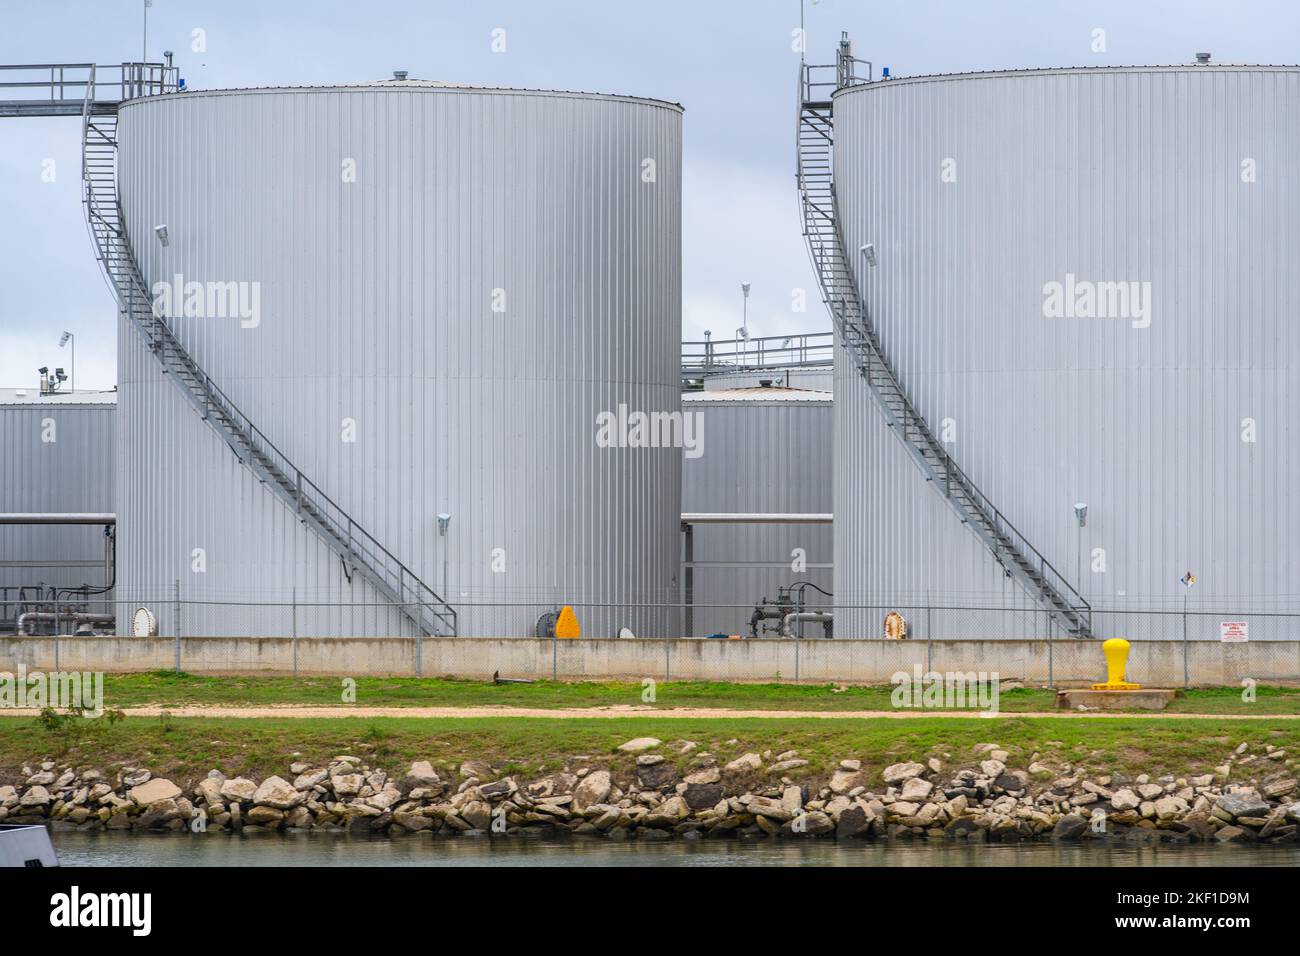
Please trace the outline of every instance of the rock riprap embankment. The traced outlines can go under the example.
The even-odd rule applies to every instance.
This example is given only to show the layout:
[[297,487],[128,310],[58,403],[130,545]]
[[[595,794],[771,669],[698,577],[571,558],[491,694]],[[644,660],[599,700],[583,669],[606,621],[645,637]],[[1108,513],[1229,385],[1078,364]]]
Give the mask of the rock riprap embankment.
[[395,773],[353,755],[338,755],[325,763],[293,762],[284,774],[257,780],[211,771],[188,790],[139,766],[112,773],[60,765],[49,759],[20,769],[18,783],[0,786],[0,820],[9,823],[48,823],[56,829],[187,830],[194,832],[343,831],[362,834],[519,835],[581,834],[616,839],[735,837],[933,838],[966,840],[1103,839],[1283,843],[1297,841],[1300,806],[1294,759],[1271,745],[1255,755],[1240,746],[1210,773],[1182,776],[1091,774],[1076,766],[1032,758],[1021,769],[995,744],[981,744],[962,762],[934,757],[873,767],[855,757],[842,760],[830,773],[796,781],[789,775],[810,765],[795,752],[746,753],[724,761],[687,740],[666,744],[650,737],[622,744],[617,762],[573,757],[565,769],[531,781],[498,773],[485,761],[417,761]]

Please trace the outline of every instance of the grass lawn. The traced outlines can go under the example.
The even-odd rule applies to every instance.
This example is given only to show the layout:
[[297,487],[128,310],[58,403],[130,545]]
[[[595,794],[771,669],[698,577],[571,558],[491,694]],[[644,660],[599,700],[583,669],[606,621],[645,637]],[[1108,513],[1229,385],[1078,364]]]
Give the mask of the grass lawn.
[[[356,678],[356,704],[367,706],[507,706],[549,708],[639,705],[661,708],[721,708],[778,710],[892,710],[890,686],[850,686],[835,684],[741,684],[700,681],[662,682],[657,684],[655,702],[643,703],[641,684],[634,682],[540,682],[523,685],[494,685],[487,681],[444,678]],[[232,706],[341,705],[342,681],[338,677],[214,676],[159,671],[147,673],[105,675],[105,705],[113,709],[152,704],[167,706],[217,704]],[[1300,714],[1300,687],[1259,687],[1255,703],[1243,703],[1239,688],[1192,690],[1172,703],[1170,712],[1213,714]],[[1053,710],[1055,693],[1049,689],[1025,688],[1001,692],[999,710],[1009,713]]]
[[[629,718],[327,718],[126,718],[118,721],[71,718],[50,730],[35,718],[0,719],[0,783],[15,783],[20,765],[43,759],[109,771],[123,765],[140,765],[189,787],[214,766],[227,774],[284,775],[291,761],[323,762],[338,754],[351,753],[391,771],[402,771],[414,759],[429,759],[437,768],[454,767],[467,758],[490,760],[502,772],[530,776],[591,763],[631,772],[633,757],[616,751],[618,745],[634,737],[654,736],[668,744],[685,738],[725,761],[747,751],[778,753],[794,749],[811,764],[792,773],[793,778],[825,776],[841,758],[858,758],[876,778],[885,765],[907,759],[941,758],[946,770],[977,763],[974,745],[993,742],[1009,752],[1013,766],[1025,767],[1033,760],[1066,761],[1093,771],[1184,775],[1211,771],[1243,740],[1257,754],[1267,742],[1290,751],[1289,762],[1263,760],[1243,769],[1245,776],[1294,768],[1300,748],[1300,723],[1283,720],[1222,723],[1206,718],[1160,720],[999,717],[976,721],[952,718],[812,720],[757,718],[657,719],[652,716]],[[666,746],[659,751],[684,767],[693,755],[679,756]]]

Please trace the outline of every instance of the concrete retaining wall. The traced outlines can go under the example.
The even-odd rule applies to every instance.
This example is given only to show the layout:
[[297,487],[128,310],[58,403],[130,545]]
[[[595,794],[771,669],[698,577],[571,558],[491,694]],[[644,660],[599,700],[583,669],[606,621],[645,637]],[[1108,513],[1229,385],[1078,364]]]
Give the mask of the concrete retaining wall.
[[[426,639],[419,644],[420,674],[489,678],[495,671],[509,677],[579,679],[628,678],[885,683],[898,671],[983,671],[1035,683],[1083,683],[1105,679],[1100,642],[984,641],[889,642],[882,641],[766,640],[733,641],[698,639],[549,641],[530,639]],[[405,638],[185,638],[177,644],[173,639],[0,637],[0,670],[81,670],[119,672],[173,669],[178,657],[181,669],[195,673],[267,672],[341,675],[413,675],[416,671],[417,641]],[[1183,686],[1185,646],[1187,682],[1192,685],[1238,685],[1244,677],[1262,681],[1300,680],[1300,641],[1244,643],[1150,641],[1133,643],[1127,677],[1153,686]]]

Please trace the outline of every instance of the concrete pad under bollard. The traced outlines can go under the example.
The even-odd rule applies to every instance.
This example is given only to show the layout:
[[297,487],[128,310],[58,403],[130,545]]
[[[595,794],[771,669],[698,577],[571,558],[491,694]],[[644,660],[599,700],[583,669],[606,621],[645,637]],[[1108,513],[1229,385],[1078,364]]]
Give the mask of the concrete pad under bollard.
[[1058,708],[1074,710],[1082,706],[1089,709],[1104,710],[1131,709],[1163,710],[1181,691],[1170,689],[1143,688],[1138,690],[1107,690],[1071,689],[1058,691],[1056,702]]

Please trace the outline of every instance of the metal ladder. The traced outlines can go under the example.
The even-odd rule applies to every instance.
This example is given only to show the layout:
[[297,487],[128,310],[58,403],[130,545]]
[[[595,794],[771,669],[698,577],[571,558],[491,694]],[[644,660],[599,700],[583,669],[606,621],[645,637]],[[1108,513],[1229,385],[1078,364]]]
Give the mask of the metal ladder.
[[[858,290],[839,226],[833,172],[833,92],[844,87],[871,81],[870,64],[853,57],[846,38],[841,40],[836,65],[800,65],[797,139],[797,179],[803,214],[803,231],[824,299],[842,344],[877,401],[890,428],[931,483],[961,519],[986,546],[1007,575],[1015,577],[1068,635],[1083,638],[1091,637],[1091,609],[1089,603],[1007,519],[956,464],[905,393],[888,360]],[[856,75],[859,64],[867,67],[866,77]]]
[[340,556],[348,581],[356,570],[413,622],[423,636],[454,636],[457,632],[457,611],[427,585],[297,468],[227,397],[182,346],[162,316],[156,314],[146,282],[132,252],[119,202],[116,174],[117,144],[117,104],[93,101],[93,71],[83,108],[83,194],[86,219],[97,257],[122,310],[177,387],[244,464]]

